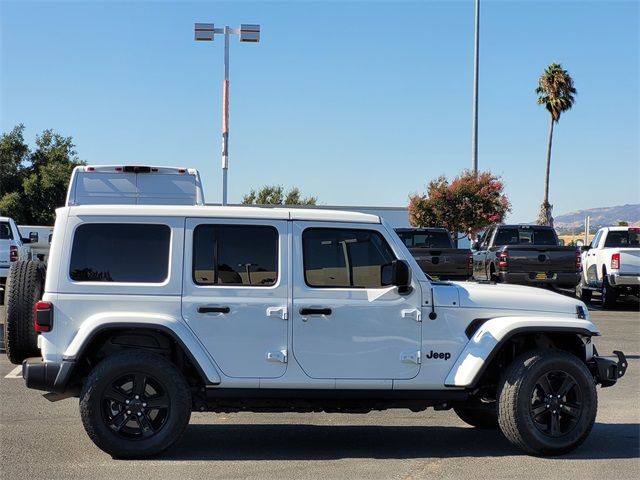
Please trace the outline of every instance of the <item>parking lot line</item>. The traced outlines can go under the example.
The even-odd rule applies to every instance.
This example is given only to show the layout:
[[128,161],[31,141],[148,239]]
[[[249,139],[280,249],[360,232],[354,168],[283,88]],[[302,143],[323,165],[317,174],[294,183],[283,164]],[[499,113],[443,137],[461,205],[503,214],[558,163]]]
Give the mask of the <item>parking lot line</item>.
[[7,378],[11,378],[22,379],[22,366],[20,365],[15,368],[8,374],[4,377]]

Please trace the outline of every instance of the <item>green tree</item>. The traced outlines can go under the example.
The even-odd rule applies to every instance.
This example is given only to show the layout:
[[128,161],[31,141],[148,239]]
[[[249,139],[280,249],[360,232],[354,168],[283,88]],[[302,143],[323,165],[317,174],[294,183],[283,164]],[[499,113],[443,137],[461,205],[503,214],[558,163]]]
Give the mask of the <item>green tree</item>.
[[467,170],[449,182],[443,175],[429,183],[425,194],[411,196],[408,208],[410,225],[417,227],[438,227],[445,228],[455,236],[461,231],[472,235],[495,223],[502,222],[506,214],[510,209],[510,204],[507,196],[503,194],[503,184],[501,180],[489,172],[475,172]]
[[64,205],[70,175],[75,166],[83,164],[78,158],[72,138],[63,136],[51,130],[46,130],[36,137],[35,150],[31,151],[23,138],[24,125],[18,125],[11,132],[0,137],[0,159],[2,163],[0,199],[0,215],[10,216],[20,224],[52,225],[55,219],[55,209]]
[[279,185],[266,185],[257,192],[252,188],[248,194],[244,195],[241,203],[245,205],[316,205],[317,197],[303,197],[300,191],[297,187],[293,187],[285,193],[284,188]]
[[0,198],[7,193],[14,192],[20,188],[24,171],[23,166],[28,159],[29,151],[29,146],[25,143],[23,134],[25,126],[21,124],[16,126],[8,133],[3,134],[0,138]]
[[538,82],[538,86],[535,91],[538,96],[537,103],[544,106],[550,114],[550,121],[544,189],[544,198],[540,208],[538,219],[538,224],[553,226],[552,210],[553,206],[549,202],[549,184],[551,156],[554,124],[558,123],[562,113],[571,109],[575,101],[575,96],[578,92],[574,87],[574,83],[572,78],[567,71],[563,69],[561,64],[553,63],[548,66],[540,77]]
[[629,226],[629,223],[626,221],[618,221],[617,226]]

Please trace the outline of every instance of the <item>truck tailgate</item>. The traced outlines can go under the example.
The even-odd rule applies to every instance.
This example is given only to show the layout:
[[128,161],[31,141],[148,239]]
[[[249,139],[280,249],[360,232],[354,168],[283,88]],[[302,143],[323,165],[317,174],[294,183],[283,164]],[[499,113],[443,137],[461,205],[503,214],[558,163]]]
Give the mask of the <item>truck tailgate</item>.
[[620,254],[620,266],[619,273],[625,275],[640,275],[640,249],[636,248],[619,248],[618,250]]
[[465,249],[409,248],[410,252],[422,270],[435,279],[445,279],[451,277],[464,278],[469,276],[469,271],[468,264],[470,251]]
[[509,246],[504,248],[508,251],[509,259],[509,272],[515,273],[534,272],[576,272],[576,249],[572,247],[534,246]]

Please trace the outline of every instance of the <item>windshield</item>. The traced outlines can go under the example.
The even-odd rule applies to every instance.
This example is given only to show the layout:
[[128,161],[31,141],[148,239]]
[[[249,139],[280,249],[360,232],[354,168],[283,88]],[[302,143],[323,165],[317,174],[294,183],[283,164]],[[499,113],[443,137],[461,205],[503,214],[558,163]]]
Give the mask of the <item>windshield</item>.
[[604,248],[640,248],[640,230],[633,229],[628,231],[609,231],[605,243]]

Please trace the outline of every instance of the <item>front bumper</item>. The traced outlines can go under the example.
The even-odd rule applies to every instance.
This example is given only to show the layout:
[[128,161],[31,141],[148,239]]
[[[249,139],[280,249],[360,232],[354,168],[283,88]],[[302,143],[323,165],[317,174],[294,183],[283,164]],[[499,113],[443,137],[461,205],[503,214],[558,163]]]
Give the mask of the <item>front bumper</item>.
[[[520,273],[504,272],[498,272],[499,278],[502,283],[526,285],[545,285],[569,288],[573,288],[580,282],[581,272],[572,273],[537,272],[524,272]],[[544,273],[544,276],[539,274]]]
[[597,382],[603,387],[608,387],[614,385],[618,379],[624,376],[628,366],[628,362],[623,352],[619,351],[612,352],[617,356],[617,361],[609,358],[604,358],[597,355],[597,351],[594,346],[594,352],[595,354],[587,364],[589,367]]
[[62,363],[50,362],[46,362],[41,358],[33,357],[24,360],[22,364],[22,376],[28,388],[50,392],[63,393],[68,389],[72,370],[75,364],[74,362],[64,361]]

